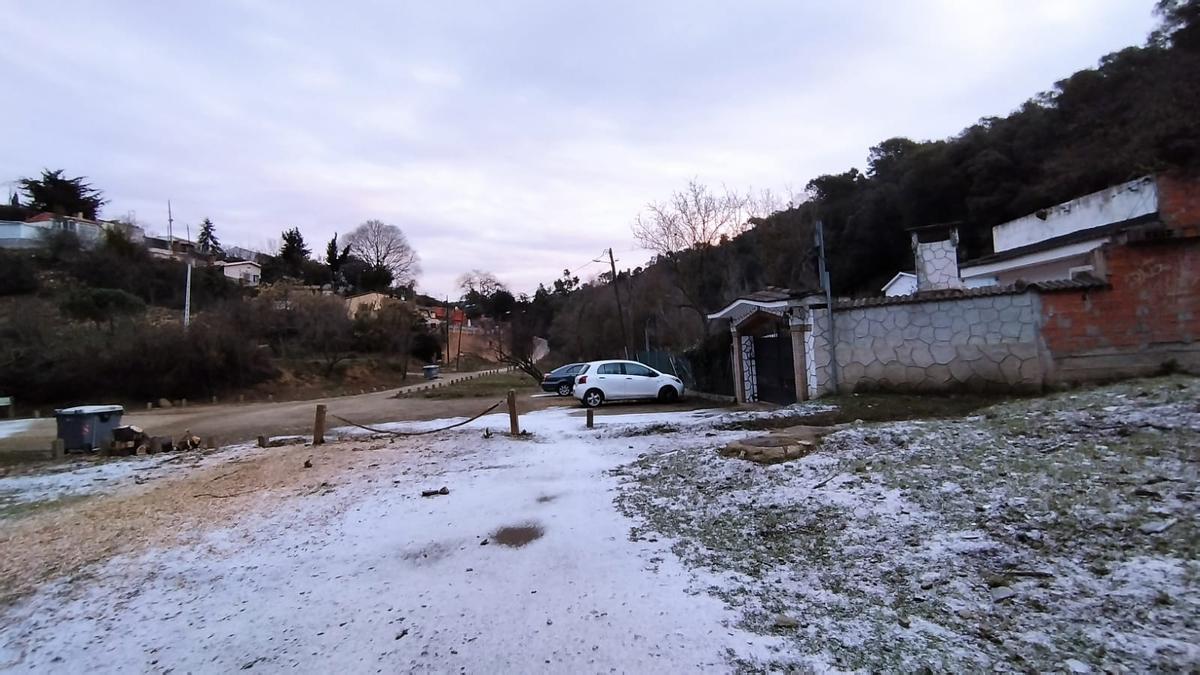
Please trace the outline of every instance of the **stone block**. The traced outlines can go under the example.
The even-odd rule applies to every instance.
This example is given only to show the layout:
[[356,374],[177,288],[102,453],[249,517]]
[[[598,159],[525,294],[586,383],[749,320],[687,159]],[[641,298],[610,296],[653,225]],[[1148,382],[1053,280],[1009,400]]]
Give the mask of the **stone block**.
[[851,362],[842,369],[842,373],[843,381],[849,385],[853,385],[863,379],[865,372],[865,368],[861,363]]
[[966,344],[978,346],[981,345],[986,345],[987,341],[985,337],[981,335],[973,335],[967,338]]
[[852,347],[844,344],[843,345],[839,345],[835,352],[835,355],[837,360],[838,366],[845,367],[851,360]]
[[946,365],[955,360],[958,356],[958,351],[954,346],[946,344],[935,344],[930,347],[930,351],[933,362],[937,364]]
[[1010,322],[1002,323],[1000,329],[1000,336],[1006,340],[1016,340],[1020,337],[1021,331],[1021,324],[1014,321]]
[[965,362],[970,362],[979,360],[983,358],[983,354],[979,345],[968,342],[968,344],[957,347],[958,360]]
[[895,384],[902,383],[906,377],[906,367],[899,362],[894,361],[884,364],[882,378],[883,379]]
[[919,339],[921,328],[914,325],[908,325],[903,329],[901,333],[905,341],[915,341]]
[[980,309],[976,307],[967,308],[963,314],[964,320],[969,324],[978,323],[981,319]]
[[999,316],[999,311],[994,308],[985,308],[980,311],[980,323],[990,323],[998,320]]
[[999,311],[999,320],[1003,323],[1014,323],[1020,321],[1022,309],[1017,307],[1007,307]]
[[1018,383],[1021,377],[1020,368],[1022,362],[1020,358],[1014,355],[1009,354],[1000,361],[999,368],[1005,382],[1012,384]]
[[975,323],[969,326],[969,335],[974,336],[981,337],[987,334],[987,325],[983,323]]
[[911,361],[912,364],[921,368],[927,367],[933,364],[934,360],[929,346],[925,344],[918,344],[913,346]]
[[954,318],[951,324],[951,330],[956,334],[967,334],[969,330],[969,323],[964,317],[960,316]]
[[904,381],[909,384],[916,385],[924,380],[925,376],[925,369],[920,367],[912,366],[906,367],[905,379]]
[[959,358],[952,361],[947,366],[951,376],[955,382],[964,383],[968,380],[972,373],[972,370],[968,361]]
[[952,382],[951,371],[947,365],[938,365],[936,364],[926,369],[926,373],[927,379],[933,383],[938,388],[944,388]]
[[955,332],[952,328],[934,328],[933,334],[935,342],[946,343],[952,343],[955,333]]
[[1002,310],[1011,307],[1012,303],[1012,296],[1001,295],[993,298],[992,307],[997,310]]
[[1031,343],[1035,341],[1036,337],[1036,327],[1031,323],[1024,323],[1021,328],[1021,331],[1018,339],[1023,343]]
[[952,312],[948,310],[944,310],[933,314],[931,318],[933,328],[950,328],[953,320],[952,316]]
[[931,326],[925,326],[920,329],[919,336],[919,340],[925,344],[931,344],[935,341],[934,332],[934,328]]
[[930,315],[924,311],[915,310],[910,313],[909,320],[910,325],[923,327],[932,325],[932,321]]
[[867,365],[864,371],[864,377],[869,380],[877,381],[884,375],[885,367],[880,361],[874,361]]

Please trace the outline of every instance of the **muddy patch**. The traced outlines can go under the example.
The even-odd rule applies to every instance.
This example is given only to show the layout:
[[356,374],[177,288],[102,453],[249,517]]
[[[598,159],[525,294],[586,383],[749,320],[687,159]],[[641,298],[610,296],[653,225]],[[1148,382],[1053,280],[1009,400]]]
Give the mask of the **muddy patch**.
[[494,532],[491,536],[492,541],[498,544],[514,548],[520,548],[543,536],[544,530],[540,524],[534,523],[526,523],[519,525],[502,527]]

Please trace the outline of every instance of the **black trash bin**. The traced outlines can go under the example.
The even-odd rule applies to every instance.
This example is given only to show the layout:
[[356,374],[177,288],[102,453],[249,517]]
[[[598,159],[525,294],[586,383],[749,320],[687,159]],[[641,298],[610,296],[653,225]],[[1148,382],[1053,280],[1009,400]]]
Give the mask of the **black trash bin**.
[[88,405],[56,410],[57,436],[64,444],[66,450],[90,450],[107,447],[113,441],[113,429],[121,425],[121,421],[124,410],[121,405]]

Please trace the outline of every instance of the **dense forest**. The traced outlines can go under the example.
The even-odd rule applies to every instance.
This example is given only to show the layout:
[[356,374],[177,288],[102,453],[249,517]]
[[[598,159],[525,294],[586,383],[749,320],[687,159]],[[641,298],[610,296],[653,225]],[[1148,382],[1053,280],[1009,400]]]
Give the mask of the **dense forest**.
[[[1076,72],[1006,116],[984,118],[949,139],[917,141],[901,137],[886,139],[869,149],[865,168],[810,179],[802,202],[750,220],[749,228],[724,228],[719,222],[699,237],[662,246],[635,227],[635,234],[661,253],[649,267],[620,273],[615,293],[608,275],[575,291],[569,273],[551,287],[543,287],[513,313],[528,325],[513,330],[548,336],[559,359],[595,358],[646,347],[683,351],[708,338],[712,328],[701,318],[737,295],[767,287],[816,288],[812,224],[819,218],[824,224],[833,292],[840,296],[873,295],[896,272],[912,266],[907,227],[958,221],[965,257],[988,254],[993,225],[1141,175],[1164,170],[1195,171],[1200,164],[1200,0],[1161,0],[1156,7],[1161,24],[1143,46],[1133,46],[1102,57],[1097,67]],[[661,221],[713,213],[725,198],[692,185],[663,204],[650,206],[653,213],[678,206]],[[728,336],[712,336],[710,353],[718,355],[726,348]],[[617,321],[617,293],[625,301],[623,321]]]

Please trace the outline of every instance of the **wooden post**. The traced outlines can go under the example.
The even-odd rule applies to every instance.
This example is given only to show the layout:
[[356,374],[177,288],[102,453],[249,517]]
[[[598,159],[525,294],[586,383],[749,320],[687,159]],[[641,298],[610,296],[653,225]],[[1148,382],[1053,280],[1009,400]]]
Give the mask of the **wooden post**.
[[594,428],[594,409],[589,408],[586,412],[586,428],[590,429]]
[[162,442],[161,437],[150,437],[148,445],[148,450],[150,454],[157,454],[162,452]]
[[40,410],[35,409],[33,412],[33,418],[37,419],[40,418]]
[[510,420],[510,431],[511,435],[516,436],[520,435],[519,418],[517,409],[516,396],[515,390],[509,389],[507,396],[507,402]]
[[185,398],[181,398],[180,401],[180,406],[178,407],[185,408],[186,408],[187,404],[187,399]]
[[243,394],[239,394],[238,398],[238,402],[240,403],[244,403],[245,399],[245,395]]
[[8,415],[9,419],[15,419],[16,413],[15,399],[10,399],[8,407]]
[[153,408],[153,402],[147,402],[146,405],[146,409],[148,410],[152,410]]
[[218,449],[219,445],[216,438],[212,436],[208,436],[206,442],[206,448],[209,450],[213,450]]
[[267,448],[268,440],[267,436],[261,435],[257,438],[258,446],[262,448]]
[[55,439],[51,445],[51,454],[53,460],[61,460],[65,458],[65,441],[61,439]]
[[313,434],[313,445],[319,445],[324,443],[324,437],[326,417],[326,411],[327,409],[325,404],[317,404],[316,409]]
[[215,395],[211,397],[211,402],[214,406],[218,403],[218,399]]

